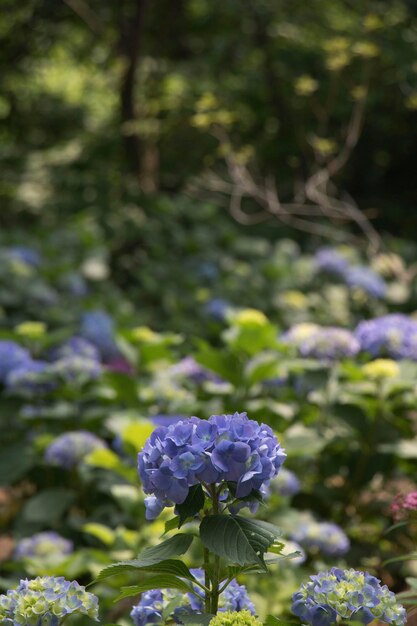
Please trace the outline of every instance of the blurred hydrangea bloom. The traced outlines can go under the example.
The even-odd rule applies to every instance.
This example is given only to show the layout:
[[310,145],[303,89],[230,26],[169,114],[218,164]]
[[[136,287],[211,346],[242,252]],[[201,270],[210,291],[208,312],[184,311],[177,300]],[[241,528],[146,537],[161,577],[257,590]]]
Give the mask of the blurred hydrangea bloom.
[[317,270],[336,275],[337,276],[344,277],[346,272],[349,268],[349,263],[348,259],[334,248],[325,247],[318,250],[315,255],[314,260]]
[[396,361],[389,359],[385,359],[381,358],[370,362],[362,366],[362,372],[368,377],[374,380],[381,380],[389,378],[395,378],[399,376],[400,372],[400,368]]
[[347,358],[355,356],[360,351],[360,344],[354,335],[349,331],[345,329],[336,327],[322,327],[303,341],[299,347],[300,353],[303,357],[314,358],[321,360],[335,360],[343,358]]
[[46,577],[38,577],[33,580],[21,580],[19,586],[14,590],[8,591],[6,595],[0,595],[0,623],[16,626],[58,626],[63,619],[72,614],[83,614],[98,622],[98,598],[87,591],[75,581],[70,582],[61,577]]
[[3,340],[5,341],[0,341],[0,381],[4,382],[9,373],[32,360],[28,351],[13,341]]
[[62,287],[70,294],[76,297],[81,298],[85,297],[88,293],[88,287],[87,283],[81,274],[74,272],[70,272],[62,277],[61,282]]
[[278,474],[271,482],[271,490],[283,496],[292,496],[298,493],[301,489],[300,482],[298,478],[295,473],[283,467]]
[[175,415],[159,414],[153,416],[150,418],[155,425],[160,426],[169,426],[178,422],[186,419],[185,415]]
[[360,322],[355,331],[356,337],[360,344],[361,350],[370,354],[374,357],[381,356],[386,356],[395,359],[408,359],[417,360],[417,322],[405,315],[401,314],[389,314],[372,320]]
[[80,385],[98,379],[102,372],[102,368],[100,362],[95,359],[87,358],[80,356],[74,354],[57,360],[51,366],[51,372],[59,379],[68,384],[73,384]]
[[70,540],[66,539],[54,531],[48,531],[35,534],[31,537],[25,538],[17,542],[14,554],[14,559],[19,560],[25,558],[50,558],[54,559],[62,557],[73,552],[73,544]]
[[216,298],[209,300],[205,303],[204,310],[208,316],[218,321],[224,321],[230,308],[230,303],[227,301],[220,298]]
[[49,356],[53,361],[64,358],[76,356],[97,361],[101,358],[98,349],[93,343],[82,337],[74,336],[63,344],[55,348],[51,351]]
[[208,381],[221,383],[223,382],[221,378],[209,370],[198,363],[193,357],[189,356],[184,358],[176,364],[170,367],[169,370],[173,377],[182,377],[187,378],[196,384],[201,384]]
[[65,433],[56,438],[47,448],[45,454],[45,461],[49,464],[59,466],[66,469],[70,469],[80,464],[87,455],[98,449],[107,448],[107,444],[101,439],[88,431],[80,430]]
[[281,336],[281,341],[288,344],[293,345],[298,348],[308,339],[321,329],[319,325],[312,323],[301,323],[293,326]]
[[80,332],[81,336],[88,340],[96,346],[105,362],[120,355],[115,339],[114,321],[108,314],[100,310],[85,313],[82,319]]
[[[193,584],[194,590],[199,594],[199,598],[190,593],[181,593],[177,590],[166,589],[162,590],[153,590],[143,593],[139,602],[132,610],[130,614],[135,626],[146,626],[149,624],[156,624],[163,623],[162,613],[173,599],[180,596],[181,600],[180,604],[173,612],[173,619],[177,622],[179,617],[184,610],[191,610],[198,613],[204,613],[204,591],[199,587]],[[219,612],[248,610],[252,615],[254,612],[254,605],[250,600],[246,589],[243,585],[239,585],[234,579],[219,598]],[[204,582],[204,573],[202,569],[191,569],[191,572],[199,582]]]
[[408,517],[411,515],[414,517],[417,512],[417,491],[413,491],[406,494],[401,494],[397,495],[393,501],[390,506],[390,511],[394,518],[400,520]]
[[353,266],[348,269],[345,275],[345,281],[348,286],[352,288],[360,289],[370,296],[376,298],[384,298],[387,291],[387,286],[383,278],[371,269],[365,266]]
[[406,620],[406,611],[397,601],[394,593],[390,592],[386,585],[381,585],[381,581],[368,573],[357,571],[353,569],[344,570],[335,568],[329,570],[310,577],[309,581],[301,586],[300,590],[293,595],[292,612],[305,623],[315,626],[330,626],[339,622],[357,621],[366,624],[376,620],[397,626],[402,626]]
[[56,386],[56,382],[49,362],[31,360],[22,364],[17,368],[13,370],[7,375],[5,383],[8,391],[15,395],[26,397],[33,397],[47,393],[53,390]]
[[303,548],[314,551],[318,551],[327,556],[340,556],[346,554],[351,546],[348,538],[341,528],[336,524],[329,522],[318,522],[311,519],[300,524],[291,534],[291,538],[296,542],[300,544]]
[[207,421],[194,417],[178,422],[167,427],[161,426],[154,431],[138,456],[138,470],[146,494],[154,497],[151,505],[148,499],[147,519],[153,519],[158,508],[180,504],[186,499],[190,487],[199,483],[216,484],[227,482],[236,484],[235,497],[239,499],[250,495],[253,490],[259,490],[276,476],[286,456],[270,427],[249,419],[245,413],[232,415],[213,415]]
[[41,262],[41,257],[38,251],[32,248],[25,246],[13,246],[8,249],[8,251],[11,257],[16,259],[24,263],[33,267],[38,267]]

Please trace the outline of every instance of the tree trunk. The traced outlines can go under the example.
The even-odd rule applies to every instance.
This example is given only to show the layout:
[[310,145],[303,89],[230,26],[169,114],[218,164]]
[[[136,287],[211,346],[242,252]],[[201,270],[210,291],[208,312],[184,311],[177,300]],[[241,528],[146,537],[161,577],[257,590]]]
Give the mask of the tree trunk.
[[124,1],[119,47],[121,55],[125,64],[122,73],[120,88],[120,105],[123,137],[129,170],[139,178],[141,162],[141,142],[134,126],[137,116],[135,105],[135,88],[137,71],[144,30],[145,11],[147,0]]

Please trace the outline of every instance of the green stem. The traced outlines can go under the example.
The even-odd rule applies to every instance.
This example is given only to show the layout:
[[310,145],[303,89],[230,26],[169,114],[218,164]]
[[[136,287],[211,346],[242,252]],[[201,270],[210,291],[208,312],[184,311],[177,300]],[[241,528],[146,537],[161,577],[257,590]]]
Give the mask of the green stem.
[[204,548],[203,554],[204,562],[204,585],[207,590],[205,593],[205,612],[210,614],[211,606],[211,601],[210,578],[209,572],[210,560],[210,554],[208,549]]
[[[220,591],[219,593],[220,575],[220,559],[218,555],[214,555],[214,560],[212,576],[211,603],[211,613],[215,615],[218,610],[218,606]],[[215,515],[219,513],[219,506],[218,493],[215,485],[211,485],[211,491],[213,506],[213,514]]]

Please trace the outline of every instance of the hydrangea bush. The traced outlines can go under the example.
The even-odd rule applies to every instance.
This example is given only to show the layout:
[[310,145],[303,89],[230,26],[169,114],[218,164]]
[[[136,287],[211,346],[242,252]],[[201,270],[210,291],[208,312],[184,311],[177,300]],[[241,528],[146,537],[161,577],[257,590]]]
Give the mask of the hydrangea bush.
[[53,531],[45,531],[20,540],[17,544],[14,553],[14,558],[18,560],[26,558],[56,559],[72,553],[74,548],[73,542],[65,538]]
[[71,615],[84,615],[98,622],[98,598],[87,591],[75,581],[71,582],[61,577],[51,577],[45,576],[30,580],[21,580],[18,587],[0,596],[0,622],[5,625],[18,626],[59,626]]
[[330,626],[341,621],[345,622],[354,621],[366,624],[376,620],[395,626],[403,626],[406,620],[406,613],[404,608],[398,603],[394,594],[374,576],[352,569],[344,570],[333,568],[326,572],[321,572],[315,576],[311,576],[310,581],[302,585],[300,589],[293,597],[292,611],[305,623],[315,626]]
[[107,444],[98,437],[88,431],[81,430],[66,433],[56,438],[47,448],[45,454],[45,460],[47,464],[59,466],[66,469],[70,469],[76,466],[83,461],[86,456],[95,450],[106,448]]

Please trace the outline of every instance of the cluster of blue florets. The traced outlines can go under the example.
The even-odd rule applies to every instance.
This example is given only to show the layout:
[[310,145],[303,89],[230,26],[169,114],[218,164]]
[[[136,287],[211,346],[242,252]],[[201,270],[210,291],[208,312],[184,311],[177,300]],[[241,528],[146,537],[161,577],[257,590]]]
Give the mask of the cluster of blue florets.
[[98,449],[106,448],[107,444],[101,439],[89,431],[80,430],[65,433],[57,437],[47,448],[45,454],[45,461],[49,464],[62,467],[66,469],[70,469],[80,464],[88,454]]
[[[130,614],[135,626],[146,626],[149,624],[158,624],[164,621],[161,613],[166,609],[169,603],[173,598],[177,598],[181,594],[176,590],[165,589],[163,590],[154,590],[143,593],[139,602],[132,610]],[[221,594],[219,598],[219,612],[248,610],[253,615],[256,609],[250,600],[246,589],[243,585],[239,585],[235,579],[230,584]],[[181,613],[189,610],[198,613],[204,613],[204,591],[196,585],[192,585],[198,596],[191,593],[186,593],[182,594],[180,604],[173,612],[171,618],[176,621],[180,621]],[[204,583],[204,573],[202,569],[191,569],[191,573],[200,583]]]
[[73,552],[73,542],[65,538],[53,531],[45,531],[34,535],[30,537],[22,539],[18,541],[14,552],[14,559],[19,560],[27,558],[54,559],[65,556]]
[[196,384],[202,384],[206,382],[210,382],[219,383],[223,382],[221,378],[209,370],[198,363],[193,357],[189,356],[184,358],[174,365],[169,368],[170,373],[174,378],[177,377],[188,379]]
[[106,312],[100,310],[97,310],[86,313],[82,318],[80,332],[81,336],[93,344],[98,350],[103,361],[109,361],[120,355],[120,353],[116,343],[114,321]]
[[369,574],[352,569],[344,570],[334,568],[310,577],[310,581],[302,585],[299,591],[293,595],[292,611],[305,623],[315,626],[330,626],[339,622],[355,621],[367,624],[375,620],[398,626],[403,626],[406,620],[406,611],[396,600],[395,595],[375,577]]
[[326,247],[318,249],[314,259],[316,268],[321,271],[340,277],[344,277],[345,274],[349,267],[349,261],[345,256],[333,248]]
[[333,248],[322,248],[315,254],[315,263],[317,270],[330,274],[340,279],[352,289],[359,289],[374,298],[380,299],[385,297],[387,289],[387,285],[381,276],[372,269],[366,266],[356,265],[352,265],[348,258]]
[[321,360],[335,360],[343,358],[350,358],[356,355],[360,349],[360,345],[356,337],[349,331],[345,329],[336,327],[320,327],[301,343],[299,349],[301,356],[309,358],[315,358]]
[[207,420],[194,417],[178,422],[167,427],[161,426],[152,433],[138,457],[138,468],[145,493],[151,495],[146,501],[148,519],[154,519],[165,506],[183,503],[189,492],[190,487],[199,483],[207,485],[233,483],[235,487],[234,497],[238,499],[248,496],[254,491],[258,491],[276,476],[286,456],[270,427],[249,419],[245,413],[232,415],[213,415]]
[[348,269],[345,275],[345,281],[347,285],[353,289],[359,289],[374,298],[380,299],[385,297],[387,290],[387,286],[382,277],[371,269],[365,266],[355,266]]
[[208,300],[205,304],[204,309],[207,315],[217,321],[224,321],[231,306],[229,302],[220,298],[213,298],[215,299]]
[[61,345],[53,349],[50,354],[50,359],[53,361],[75,356],[96,361],[100,361],[100,355],[98,349],[94,344],[80,336],[73,336]]
[[295,495],[300,492],[301,487],[300,482],[298,478],[294,472],[283,467],[275,478],[271,482],[271,491],[275,492],[283,496],[291,496]]
[[26,397],[34,397],[46,394],[54,390],[63,384],[80,385],[90,382],[98,378],[102,371],[99,352],[95,346],[85,339],[75,336],[70,339],[64,344],[53,349],[48,355],[48,360],[34,360],[26,349],[11,341],[0,341],[0,382],[4,383],[8,391],[14,395]]
[[298,543],[304,548],[313,552],[319,552],[325,555],[334,557],[343,555],[347,553],[350,547],[349,539],[343,531],[338,525],[331,522],[318,522],[314,520],[308,520],[298,525],[291,535],[291,538]]
[[56,380],[51,371],[51,364],[45,361],[39,360],[29,360],[10,372],[6,378],[5,382],[8,392],[14,395],[30,398],[45,394],[50,392],[56,388],[57,384]]
[[374,357],[379,356],[386,356],[395,359],[408,359],[417,360],[417,321],[412,319],[405,315],[401,314],[391,314],[367,321],[362,321],[357,327],[355,333],[356,337],[360,344],[361,350],[370,354]]
[[29,352],[18,344],[12,341],[5,340],[0,342],[0,382],[4,383],[11,372],[27,364],[31,359]]
[[15,626],[57,626],[67,616],[74,614],[83,614],[94,620],[98,621],[98,598],[87,591],[75,581],[70,582],[61,577],[51,577],[45,576],[30,580],[21,580],[17,589],[8,591],[6,595],[0,595],[0,623]]

